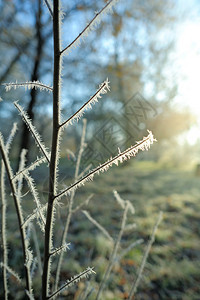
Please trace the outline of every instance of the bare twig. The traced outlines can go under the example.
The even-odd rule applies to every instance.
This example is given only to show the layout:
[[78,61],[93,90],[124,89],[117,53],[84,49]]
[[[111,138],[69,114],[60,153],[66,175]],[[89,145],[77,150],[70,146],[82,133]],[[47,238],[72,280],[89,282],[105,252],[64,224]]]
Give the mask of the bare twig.
[[49,0],[44,0],[45,3],[47,7],[52,18],[53,18],[53,16],[52,5],[51,5]]

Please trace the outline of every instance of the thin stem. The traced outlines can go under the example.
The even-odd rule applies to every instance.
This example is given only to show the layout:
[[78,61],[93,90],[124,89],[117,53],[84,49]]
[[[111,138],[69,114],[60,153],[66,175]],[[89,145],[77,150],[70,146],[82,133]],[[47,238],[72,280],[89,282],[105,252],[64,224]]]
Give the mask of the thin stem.
[[51,16],[52,18],[53,16],[53,12],[48,0],[44,0],[45,3],[48,9]]
[[78,40],[82,38],[89,28],[93,26],[97,21],[99,16],[106,11],[106,9],[111,5],[112,7],[112,3],[116,2],[116,0],[111,0],[97,13],[96,14],[94,17],[81,32],[70,44],[61,51],[61,55],[62,54],[74,45]]
[[63,290],[72,285],[75,283],[79,282],[82,278],[87,278],[88,276],[89,275],[94,273],[95,275],[95,271],[93,271],[93,268],[88,267],[87,269],[79,274],[74,276],[74,277],[69,280],[67,280],[67,282],[56,291],[50,295],[47,299],[50,299],[61,293]]
[[66,126],[67,124],[72,122],[72,120],[76,119],[80,119],[79,118],[89,106],[89,104],[91,108],[91,104],[98,101],[97,99],[101,97],[101,93],[104,94],[108,91],[106,90],[110,90],[109,83],[108,78],[106,81],[101,84],[99,88],[93,96],[78,109],[74,114],[60,125],[60,127]]
[[4,87],[5,85],[6,91],[8,91],[12,88],[16,89],[18,87],[24,87],[26,90],[26,88],[31,89],[36,88],[34,89],[38,88],[42,90],[46,90],[50,92],[54,91],[53,90],[53,88],[38,81],[27,81],[29,82],[11,83],[3,83]]
[[105,286],[107,280],[109,276],[115,262],[115,260],[120,243],[125,227],[126,223],[127,215],[129,209],[129,205],[128,201],[125,201],[125,206],[122,219],[120,231],[117,238],[115,245],[113,249],[109,263],[103,278],[100,285],[99,290],[97,294],[96,300],[100,299],[101,294]]
[[31,223],[33,235],[33,240],[35,245],[35,249],[37,258],[38,266],[40,275],[42,275],[42,264],[41,260],[40,249],[38,239],[35,228],[36,227],[32,224]]
[[52,250],[53,226],[53,220],[54,208],[53,201],[55,197],[57,185],[57,167],[58,161],[59,139],[59,133],[60,111],[60,77],[61,67],[60,44],[60,26],[59,13],[60,5],[59,0],[54,0],[53,7],[53,27],[54,49],[54,64],[53,87],[53,131],[52,142],[50,163],[49,170],[49,192],[46,223],[45,230],[44,260],[43,272],[42,281],[42,299],[46,300],[48,296],[49,287],[50,271],[50,254]]
[[81,208],[89,204],[89,202],[94,195],[95,194],[90,194],[81,204],[76,206],[72,211],[73,214],[77,212],[78,210],[79,212]]
[[15,206],[17,215],[19,228],[21,239],[23,254],[24,265],[26,284],[26,288],[29,293],[32,294],[31,287],[31,279],[29,265],[28,267],[27,260],[28,260],[27,256],[26,237],[25,229],[22,227],[23,221],[23,217],[21,209],[19,204],[19,200],[17,197],[17,191],[16,186],[12,181],[12,176],[13,178],[11,167],[6,152],[5,154],[5,149],[1,142],[0,143],[0,149],[7,174],[9,182],[11,189],[12,194],[14,201]]
[[87,174],[83,177],[75,182],[70,186],[56,195],[55,198],[57,198],[69,193],[74,189],[75,189],[81,185],[83,185],[86,181],[90,179],[92,180],[92,178],[95,174],[99,174],[99,172],[103,172],[107,170],[110,166],[115,163],[117,164],[119,161],[122,162],[128,158],[132,157],[130,156],[135,156],[139,149],[140,150],[148,149],[153,142],[154,141],[156,141],[153,137],[152,133],[150,131],[149,135],[135,145],[118,154],[118,155],[104,163],[100,165],[96,168],[92,170]]
[[32,163],[28,166],[19,171],[18,169],[18,172],[13,176],[12,180],[15,181],[21,176],[19,175],[23,175],[23,174],[33,170],[42,163],[45,162],[46,162],[46,157],[41,157],[43,158],[38,158]]
[[17,108],[24,120],[24,121],[29,129],[32,135],[35,140],[36,144],[39,148],[44,156],[47,160],[49,163],[49,155],[45,148],[45,147],[42,142],[40,137],[36,130],[36,129],[32,124],[31,120],[28,115],[23,109],[17,102],[14,102],[15,107]]
[[[83,119],[83,127],[81,139],[80,148],[78,155],[77,160],[75,171],[74,182],[76,182],[78,177],[80,166],[81,159],[84,148],[85,143],[86,127],[87,123],[86,119]],[[68,214],[65,225],[62,237],[61,245],[65,245],[69,227],[69,226],[73,212],[73,210],[72,210],[75,194],[75,190],[71,193],[69,203]],[[58,286],[60,274],[63,258],[64,252],[61,252],[59,257],[56,274],[55,286],[55,290],[59,289],[58,288]]]
[[5,167],[3,162],[2,160],[1,167],[1,191],[2,209],[2,218],[1,222],[2,224],[1,228],[2,230],[2,240],[3,258],[3,266],[2,264],[3,272],[3,280],[4,296],[5,300],[9,299],[8,298],[8,291],[7,272],[6,268],[8,261],[7,240],[6,235],[6,209],[7,207],[5,195]]
[[113,239],[105,228],[92,217],[91,216],[87,211],[83,210],[82,213],[87,217],[89,221],[95,225],[103,234],[103,235],[107,237],[112,244],[113,244]]
[[160,212],[157,220],[155,224],[149,241],[146,249],[144,253],[140,268],[138,274],[138,275],[133,285],[132,286],[129,297],[128,299],[131,300],[136,292],[142,276],[143,270],[145,265],[150,251],[153,243],[155,239],[155,235],[159,225],[162,219],[162,212]]

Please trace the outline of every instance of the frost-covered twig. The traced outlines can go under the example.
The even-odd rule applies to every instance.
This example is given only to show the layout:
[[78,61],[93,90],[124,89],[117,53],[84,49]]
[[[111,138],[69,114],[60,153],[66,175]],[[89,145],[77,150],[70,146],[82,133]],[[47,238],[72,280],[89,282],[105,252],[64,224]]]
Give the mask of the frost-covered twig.
[[116,261],[119,261],[126,255],[134,248],[139,245],[143,243],[145,241],[142,239],[138,239],[138,240],[132,243],[117,256]]
[[28,184],[30,190],[33,196],[34,201],[36,204],[37,209],[39,218],[37,218],[38,223],[43,233],[45,229],[45,226],[46,222],[45,217],[41,208],[42,208],[42,206],[40,202],[39,196],[36,188],[35,183],[33,179],[29,174],[28,172],[24,172],[23,174]]
[[12,195],[14,202],[18,219],[19,231],[20,231],[22,247],[23,251],[24,267],[25,271],[26,287],[30,294],[32,294],[32,283],[30,273],[30,266],[27,264],[28,260],[28,253],[30,252],[28,248],[28,243],[26,240],[26,234],[25,230],[22,226],[23,222],[23,217],[21,205],[20,200],[18,197],[17,190],[15,183],[12,182],[13,173],[8,156],[5,145],[4,144],[4,140],[2,135],[0,132],[0,150],[5,167],[11,189]]
[[28,82],[23,82],[19,83],[15,82],[11,83],[3,83],[3,85],[4,85],[7,92],[11,90],[12,88],[15,89],[19,88],[20,87],[24,87],[26,91],[28,89],[34,89],[32,88],[43,90],[45,90],[49,92],[53,92],[53,88],[38,81],[26,81]]
[[7,243],[6,224],[6,218],[7,204],[5,192],[5,167],[3,162],[2,160],[1,167],[1,177],[0,181],[1,187],[0,191],[2,206],[1,224],[2,234],[2,241],[3,261],[2,265],[3,271],[3,280],[4,296],[5,300],[7,300],[9,291],[8,289],[7,272],[6,267],[8,263],[8,258]]
[[[85,119],[83,119],[83,127],[82,131],[80,147],[77,159],[75,170],[74,181],[75,181],[75,183],[78,178],[79,171],[80,167],[81,160],[85,145],[85,138],[86,132],[87,120]],[[72,211],[75,194],[75,189],[71,194],[70,196],[68,210],[68,214],[66,220],[62,237],[62,241],[61,242],[63,246],[66,242],[66,240],[71,219],[73,211],[73,209]],[[64,253],[62,252],[61,251],[59,258],[56,272],[55,289],[56,291],[58,287],[58,286],[61,268]]]
[[81,32],[70,44],[61,51],[61,54],[65,53],[69,53],[72,47],[74,48],[78,46],[79,46],[81,40],[84,40],[85,37],[87,37],[90,31],[94,30],[96,25],[100,23],[102,16],[112,11],[113,6],[120,0],[110,0],[99,12],[98,11],[94,17]]
[[[0,192],[2,204],[1,226],[2,236],[2,240],[3,260],[2,264],[3,272],[3,278],[4,296],[5,300],[7,300],[9,291],[8,288],[7,275],[7,271],[6,267],[8,264],[8,255],[7,244],[6,223],[7,203],[6,196],[5,189],[6,191],[5,178],[5,168],[3,160],[1,163],[1,172],[0,185],[1,187]],[[13,139],[17,129],[17,124],[15,123],[14,122],[11,132],[5,146],[5,148],[8,155],[9,151]]]
[[90,221],[92,223],[103,233],[103,235],[107,237],[112,243],[113,245],[113,239],[105,228],[100,224],[92,217],[91,216],[87,211],[83,210],[82,212]]
[[35,247],[35,249],[37,257],[37,261],[40,275],[42,275],[42,264],[41,260],[40,249],[37,236],[36,232],[35,227],[32,223],[31,226],[31,227],[33,235],[33,239]]
[[67,243],[63,245],[58,248],[54,249],[50,254],[51,256],[58,255],[62,252],[67,252],[65,251],[70,250],[69,245],[70,247],[70,243]]
[[121,164],[125,160],[129,159],[137,154],[139,150],[143,151],[149,149],[151,144],[155,141],[156,141],[156,138],[155,140],[151,131],[149,131],[148,130],[149,134],[148,136],[143,138],[143,140],[138,142],[133,146],[127,149],[123,152],[121,152],[116,156],[113,158],[111,158],[106,162],[100,165],[96,168],[92,170],[86,175],[74,183],[70,186],[59,193],[55,196],[55,199],[65,195],[69,194],[74,190],[83,185],[88,181],[92,181],[94,176],[94,175],[99,174],[102,172],[106,171],[114,164],[118,165],[120,161]]
[[13,127],[12,128],[9,136],[5,146],[6,148],[7,153],[9,153],[9,152],[11,145],[12,142],[18,128],[17,127],[17,123],[13,123]]
[[[19,167],[18,171],[22,170],[24,168],[26,161],[26,159],[27,149],[22,149],[20,156],[20,160]],[[22,196],[23,180],[23,176],[19,176],[17,184],[17,189],[18,197],[21,201]]]
[[108,79],[106,79],[99,87],[99,88],[93,96],[77,111],[68,119],[61,124],[60,127],[67,126],[68,124],[72,124],[74,120],[78,121],[83,115],[85,111],[85,110],[90,109],[92,108],[92,104],[93,106],[97,101],[98,103],[98,99],[102,97],[100,96],[107,93],[107,91],[110,91],[110,88]]
[[18,180],[19,177],[25,173],[28,172],[35,170],[35,168],[39,166],[41,164],[45,162],[46,162],[46,158],[44,157],[40,157],[42,158],[38,158],[28,166],[23,169],[19,171],[13,176],[12,180],[14,181]]
[[89,204],[89,202],[94,195],[95,194],[90,194],[92,195],[89,195],[85,201],[84,201],[79,205],[75,207],[72,211],[73,214],[80,210],[82,207]]
[[136,292],[140,281],[142,276],[143,270],[145,265],[150,251],[153,243],[155,239],[155,235],[159,225],[162,219],[162,212],[160,212],[157,220],[155,224],[149,241],[143,256],[142,260],[137,277],[134,283],[131,288],[131,290],[129,296],[129,300],[133,299],[133,297]]
[[31,120],[27,114],[20,105],[16,102],[14,102],[14,104],[20,113],[30,131],[32,135],[35,140],[36,144],[40,150],[47,160],[49,163],[50,161],[50,156],[48,152],[48,151],[43,143],[41,138],[35,127],[32,123]]
[[79,179],[84,176],[84,174],[88,172],[91,168],[92,164],[89,164],[86,168],[85,166],[85,170],[84,168],[83,171],[78,175],[78,179]]
[[88,276],[92,274],[96,274],[94,270],[93,269],[93,268],[88,267],[87,269],[79,274],[74,276],[74,277],[69,280],[67,280],[67,282],[56,291],[46,298],[49,299],[50,299],[54,297],[55,296],[59,295],[62,291],[76,283],[80,282],[80,280],[84,279],[82,278],[87,278]]
[[22,284],[22,281],[19,275],[12,269],[6,264],[5,266],[5,264],[1,262],[0,264],[2,268],[4,268],[13,276],[14,276],[18,283]]
[[100,284],[96,299],[96,300],[100,299],[101,294],[104,288],[111,271],[115,262],[116,257],[118,249],[120,245],[121,239],[124,232],[124,230],[126,223],[127,215],[129,208],[129,201],[123,201],[125,202],[125,206],[124,209],[121,223],[121,227],[116,241],[110,258],[109,263],[106,270],[102,280]]
[[32,213],[27,216],[22,225],[22,227],[27,227],[30,222],[34,219],[36,218],[40,218],[40,213],[43,213],[46,209],[47,211],[47,203],[43,205],[39,208],[41,209],[39,211],[38,208],[34,209]]

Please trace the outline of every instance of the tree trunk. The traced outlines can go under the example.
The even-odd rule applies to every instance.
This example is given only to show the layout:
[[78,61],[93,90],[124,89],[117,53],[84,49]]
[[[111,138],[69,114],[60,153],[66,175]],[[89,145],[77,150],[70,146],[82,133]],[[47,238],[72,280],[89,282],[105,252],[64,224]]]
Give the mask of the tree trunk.
[[[37,2],[38,8],[36,14],[36,20],[35,24],[36,28],[36,34],[37,44],[35,58],[31,77],[31,81],[35,81],[39,79],[39,69],[41,61],[42,56],[42,52],[44,44],[44,40],[42,37],[42,33],[41,14],[42,16],[41,2],[42,1],[38,0],[38,4]],[[30,146],[30,143],[31,135],[25,123],[23,123],[19,153],[21,153],[22,149],[25,149],[29,150]],[[29,116],[32,120],[33,123],[34,119],[34,108],[36,103],[37,95],[37,91],[34,87],[30,92],[30,101],[28,105],[27,112]],[[28,156],[27,159],[28,161]],[[19,161],[18,164],[19,166]]]

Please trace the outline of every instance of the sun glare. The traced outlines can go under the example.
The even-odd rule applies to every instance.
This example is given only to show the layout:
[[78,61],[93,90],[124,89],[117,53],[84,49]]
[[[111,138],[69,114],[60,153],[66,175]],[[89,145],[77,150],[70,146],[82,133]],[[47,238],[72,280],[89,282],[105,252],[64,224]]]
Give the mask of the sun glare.
[[187,107],[192,113],[196,116],[198,124],[189,131],[187,135],[187,141],[193,145],[200,137],[200,42],[199,38],[200,28],[200,22],[194,21],[184,23],[179,29],[177,38],[176,59],[176,65],[178,72],[178,91],[177,103],[181,106]]

